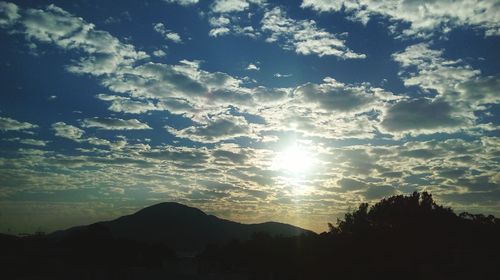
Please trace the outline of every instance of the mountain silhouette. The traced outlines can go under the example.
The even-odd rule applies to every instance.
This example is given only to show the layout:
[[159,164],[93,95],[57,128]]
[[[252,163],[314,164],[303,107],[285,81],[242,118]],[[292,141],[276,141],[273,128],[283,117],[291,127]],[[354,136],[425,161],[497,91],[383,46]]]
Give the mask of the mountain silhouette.
[[149,243],[160,243],[178,251],[187,251],[194,252],[202,250],[209,244],[221,244],[233,240],[248,240],[256,233],[265,233],[275,236],[289,237],[303,235],[315,235],[314,232],[284,223],[270,222],[255,224],[243,224],[209,215],[198,209],[174,202],[164,202],[145,208],[133,214],[120,217],[114,220],[100,222],[86,226],[80,226],[52,233],[49,237],[60,238],[70,238],[75,235],[84,233],[96,235],[108,235],[113,238]]

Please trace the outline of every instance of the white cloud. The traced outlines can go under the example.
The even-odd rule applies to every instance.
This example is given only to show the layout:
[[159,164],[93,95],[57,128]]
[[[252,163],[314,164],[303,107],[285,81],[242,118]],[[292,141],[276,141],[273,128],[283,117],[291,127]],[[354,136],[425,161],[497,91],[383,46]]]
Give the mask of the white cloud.
[[212,28],[209,32],[209,36],[213,37],[217,37],[229,34],[231,30],[229,28],[225,27],[215,27],[217,28]]
[[82,120],[82,126],[89,128],[97,128],[107,130],[136,130],[151,129],[147,123],[143,123],[136,119],[130,119],[126,120],[117,118],[105,118],[93,117],[95,118],[90,118]]
[[0,2],[0,27],[6,27],[12,24],[17,21],[17,20],[20,16],[18,12],[19,8],[15,4],[1,1],[3,2]]
[[6,117],[0,117],[0,131],[13,131],[26,130],[36,128],[39,126],[26,122],[18,121],[14,119]]
[[20,143],[27,145],[38,146],[46,146],[49,141],[40,140],[36,139],[24,138],[26,139],[20,139]]
[[180,35],[179,34],[168,29],[167,29],[163,23],[154,23],[153,25],[153,29],[160,34],[167,40],[171,41],[175,43],[182,43],[182,40]]
[[287,78],[293,76],[292,74],[286,74],[276,73],[272,76],[279,78]]
[[22,144],[33,146],[38,146],[42,147],[47,145],[50,141],[39,140],[39,139],[24,138],[14,137],[16,138],[3,139],[1,140],[7,141],[11,141],[18,142]]
[[132,45],[122,43],[116,38],[110,35],[108,32],[95,30],[95,26],[86,22],[81,18],[75,17],[58,7],[53,5],[49,5],[44,10],[34,9],[25,9],[18,21],[23,27],[23,31],[28,39],[35,39],[41,42],[48,43],[52,43],[66,50],[79,50],[84,52],[87,56],[82,58],[75,64],[68,67],[69,71],[77,73],[91,73],[95,75],[107,74],[116,72],[119,68],[128,66],[137,61],[148,57],[144,52],[136,51]]
[[[226,35],[230,34],[242,36],[247,36],[253,38],[257,38],[261,34],[250,25],[246,26],[241,26],[235,22],[239,22],[239,18],[232,17],[232,19],[226,16],[221,15],[217,17],[209,17],[209,23],[212,28],[209,32],[209,36],[213,37],[217,37]],[[231,25],[231,20],[233,22]]]
[[[455,86],[459,83],[469,80],[479,75],[480,71],[474,69],[460,60],[446,60],[443,56],[443,50],[435,50],[431,49],[429,44],[424,43],[408,46],[404,51],[393,54],[393,59],[400,64],[405,71],[403,71],[403,79],[406,86],[418,86],[426,90],[435,90],[442,94],[455,90]],[[407,73],[412,67],[416,67],[416,73]]]
[[165,2],[170,3],[175,3],[184,6],[188,6],[196,4],[200,1],[198,0],[164,0]]
[[260,69],[260,67],[255,64],[251,63],[246,67],[246,70],[253,71],[259,71]]
[[127,141],[123,139],[114,142],[108,141],[110,140],[94,137],[84,137],[85,131],[75,126],[67,124],[63,122],[59,122],[52,124],[52,128],[55,132],[55,135],[64,138],[72,140],[79,143],[86,143],[97,146],[107,146],[113,150],[119,150],[123,148],[127,143]]
[[261,22],[263,31],[270,34],[266,41],[272,43],[276,42],[283,48],[287,50],[294,50],[297,54],[308,55],[314,54],[320,56],[335,56],[344,59],[361,59],[366,58],[366,55],[353,52],[345,45],[345,40],[340,39],[338,35],[330,33],[323,29],[317,27],[315,21],[311,20],[296,20],[289,18],[281,8],[276,7],[271,10],[266,12]]
[[246,10],[249,6],[249,3],[245,0],[215,0],[212,7],[212,11],[215,12],[220,13],[237,12]]
[[167,109],[159,104],[155,104],[151,101],[146,101],[134,100],[128,97],[119,96],[117,95],[112,95],[100,94],[96,96],[98,99],[111,102],[109,110],[115,112],[119,112],[135,114],[139,114],[150,111],[160,111]]
[[[373,87],[368,84],[345,84],[330,78],[325,78],[322,84],[308,83],[284,91],[278,100],[272,102],[264,100],[260,101],[261,106],[258,110],[258,115],[266,121],[265,126],[257,127],[259,135],[269,135],[278,132],[296,133],[304,137],[314,137],[318,139],[346,139],[351,138],[370,139],[375,137],[380,120],[377,118],[390,106],[402,98],[379,88]],[[257,95],[257,100],[261,100]]]
[[164,57],[166,56],[166,52],[163,50],[159,49],[154,51],[153,52],[152,54],[157,57]]
[[218,13],[222,13],[241,12],[247,10],[250,6],[250,4],[262,5],[266,3],[266,0],[215,0],[213,3],[211,8],[212,12]]
[[405,36],[428,36],[434,32],[445,33],[451,29],[457,27],[466,27],[479,28],[485,31],[486,36],[500,35],[500,8],[498,1],[494,0],[476,1],[478,0],[443,0],[437,1],[433,0],[411,1],[383,0],[361,0],[357,1],[343,0],[338,1],[324,0],[303,0],[301,7],[306,8],[311,8],[317,11],[326,12],[330,11],[337,12],[344,10],[349,13],[352,13],[354,20],[360,21],[365,24],[369,21],[371,17],[378,16],[386,17],[392,21],[408,23],[411,25],[400,32]]
[[55,132],[55,135],[61,137],[76,141],[78,142],[82,140],[82,136],[84,135],[85,131],[75,126],[67,124],[63,122],[58,122],[53,124],[52,123],[52,128]]
[[469,112],[469,117],[472,118],[471,111],[484,109],[484,105],[489,104],[496,104],[500,102],[500,96],[497,91],[500,81],[500,77],[492,76],[485,77],[481,76],[481,71],[474,69],[462,60],[450,60],[443,57],[444,51],[431,49],[429,44],[421,43],[407,47],[404,51],[393,54],[393,59],[400,64],[403,69],[400,74],[406,86],[417,86],[427,91],[435,91],[438,95],[457,108],[460,108],[462,112]]
[[215,27],[219,27],[229,25],[231,21],[230,20],[228,17],[222,16],[218,16],[220,17],[211,17],[209,20],[209,22],[210,26]]
[[460,59],[454,60],[444,58],[444,50],[433,50],[428,43],[420,43],[407,47],[404,51],[393,54],[393,59],[400,64],[402,69],[399,74],[407,87],[416,86],[423,90],[424,96],[418,96],[414,99],[405,99],[388,109],[381,124],[384,131],[388,131],[400,136],[409,133],[415,135],[442,132],[450,133],[460,131],[476,135],[475,129],[492,130],[491,125],[478,123],[479,119],[475,112],[485,109],[488,104],[500,104],[500,97],[497,93],[500,79],[494,76],[482,77],[480,71],[473,68]]

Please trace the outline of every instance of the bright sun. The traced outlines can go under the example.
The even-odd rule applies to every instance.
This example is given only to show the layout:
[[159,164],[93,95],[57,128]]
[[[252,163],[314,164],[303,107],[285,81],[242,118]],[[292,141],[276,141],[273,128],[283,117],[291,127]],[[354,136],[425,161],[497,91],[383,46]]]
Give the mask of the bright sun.
[[296,144],[295,144],[278,153],[275,159],[273,164],[276,169],[294,174],[303,174],[310,170],[314,163],[314,159],[311,153],[307,149]]

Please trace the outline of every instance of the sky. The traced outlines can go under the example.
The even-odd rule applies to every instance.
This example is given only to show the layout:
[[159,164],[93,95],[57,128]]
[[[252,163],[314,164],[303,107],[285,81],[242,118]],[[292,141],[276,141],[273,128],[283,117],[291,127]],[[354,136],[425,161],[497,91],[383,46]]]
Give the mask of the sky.
[[373,203],[387,196],[423,191],[431,192],[437,201],[458,211],[500,215],[500,0],[322,0],[282,1],[260,0],[197,0],[99,1],[91,0],[57,1],[34,1],[0,2],[0,232],[14,233],[55,230],[114,218],[163,201],[181,202],[226,219],[248,223],[275,221],[289,223],[320,232],[362,202]]

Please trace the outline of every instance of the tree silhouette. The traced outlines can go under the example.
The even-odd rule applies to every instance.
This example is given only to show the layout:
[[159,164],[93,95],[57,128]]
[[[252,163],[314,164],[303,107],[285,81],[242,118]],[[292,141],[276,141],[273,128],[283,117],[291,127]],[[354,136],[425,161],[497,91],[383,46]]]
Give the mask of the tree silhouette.
[[476,215],[465,213],[457,215],[449,208],[438,205],[434,200],[431,194],[415,192],[409,196],[399,195],[386,198],[371,206],[365,203],[360,204],[356,210],[345,214],[344,219],[338,219],[335,225],[330,223],[328,232],[315,236],[306,236],[285,238],[257,235],[250,241],[233,243],[222,247],[211,247],[200,257],[202,262],[218,263],[220,267],[231,268],[242,273],[249,273],[259,280],[259,276],[272,274],[275,279],[474,279],[491,279],[499,277],[500,225],[499,220],[492,216]]

